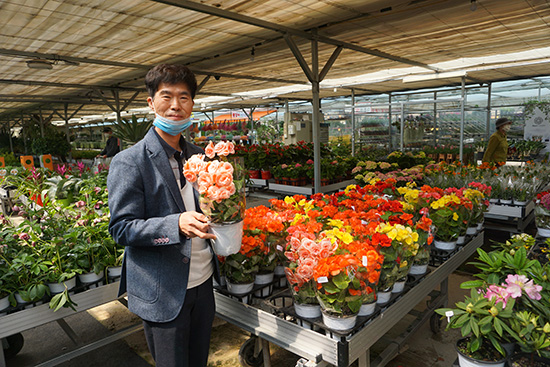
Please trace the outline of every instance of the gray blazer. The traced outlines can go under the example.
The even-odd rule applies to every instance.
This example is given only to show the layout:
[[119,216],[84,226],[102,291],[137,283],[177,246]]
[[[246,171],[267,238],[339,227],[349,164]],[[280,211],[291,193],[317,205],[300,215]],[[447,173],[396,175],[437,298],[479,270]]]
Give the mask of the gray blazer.
[[[111,216],[109,230],[114,240],[121,245],[126,246],[119,294],[128,293],[128,309],[145,320],[155,322],[167,322],[173,320],[179,313],[184,302],[188,281],[191,251],[191,239],[179,233],[179,215],[186,210],[175,178],[166,154],[152,127],[142,140],[128,149],[122,151],[115,156],[110,165],[107,183]],[[197,153],[204,153],[201,148],[186,142],[187,157]],[[217,257],[213,255],[215,266],[215,275],[218,275]]]

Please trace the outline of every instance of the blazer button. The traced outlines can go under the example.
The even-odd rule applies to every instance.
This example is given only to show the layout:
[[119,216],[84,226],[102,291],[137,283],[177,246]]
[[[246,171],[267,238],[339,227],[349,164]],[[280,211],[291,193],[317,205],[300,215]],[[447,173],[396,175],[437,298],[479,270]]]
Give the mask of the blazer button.
[[185,262],[185,264],[189,263],[189,258],[188,257],[184,257],[182,260],[184,264]]

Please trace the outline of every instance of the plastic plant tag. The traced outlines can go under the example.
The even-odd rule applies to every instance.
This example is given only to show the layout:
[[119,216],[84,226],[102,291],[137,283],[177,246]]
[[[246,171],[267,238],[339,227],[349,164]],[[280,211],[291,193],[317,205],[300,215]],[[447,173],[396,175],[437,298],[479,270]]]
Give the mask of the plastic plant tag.
[[445,312],[445,316],[447,317],[447,321],[450,322],[450,318],[455,315],[453,314],[455,313],[451,310],[448,310],[450,311]]
[[326,283],[328,282],[328,278],[326,277],[319,277],[317,281],[319,283]]
[[366,255],[363,255],[362,258],[362,263],[364,267],[367,267],[368,265],[368,259]]
[[279,251],[283,251],[284,250],[282,246],[281,245],[277,245],[276,249]]

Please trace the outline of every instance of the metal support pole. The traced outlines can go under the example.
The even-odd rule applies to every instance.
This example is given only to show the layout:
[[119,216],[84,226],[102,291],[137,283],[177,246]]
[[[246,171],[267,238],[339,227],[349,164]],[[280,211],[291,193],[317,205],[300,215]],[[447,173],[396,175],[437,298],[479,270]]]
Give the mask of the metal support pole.
[[[312,62],[312,69],[311,69],[313,78],[312,85],[312,105],[313,109],[312,114],[312,132],[314,143],[314,192],[316,193],[320,192],[321,170],[320,143],[319,139],[320,123],[320,106],[319,93],[320,91],[318,49],[318,43],[314,36],[314,38],[311,42]],[[316,35],[316,30],[315,29],[311,32]]]
[[463,75],[461,83],[461,94],[462,98],[461,105],[461,110],[460,131],[460,138],[459,155],[459,159],[462,164],[463,160],[463,156],[464,134],[464,125],[465,103],[466,97],[465,82],[465,78]]
[[44,123],[41,108],[39,105],[39,121],[40,125],[41,137],[44,138]]
[[391,102],[392,96],[390,91],[389,95],[388,104],[389,102],[388,115],[388,122],[389,142],[388,147],[390,152],[391,152],[393,148],[393,144],[392,142],[393,138],[392,129],[392,106]]
[[435,91],[434,94],[434,103],[433,108],[434,106],[433,115],[433,143],[434,147],[437,146],[437,103],[435,102],[437,99],[437,91]]
[[7,128],[7,130],[9,139],[10,147],[11,152],[14,153],[13,142],[12,137],[10,124],[10,120],[8,118],[7,123],[8,130]]
[[400,103],[401,109],[401,116],[400,127],[401,125],[400,134],[400,151],[403,151],[404,149],[404,103],[402,102]]
[[355,156],[355,150],[356,130],[355,109],[355,95],[353,87],[351,90],[351,103],[352,107],[351,114],[351,123],[352,127],[351,142],[351,152],[352,156]]
[[485,138],[487,142],[490,136],[490,130],[491,112],[492,106],[491,108],[492,90],[492,85],[490,82],[488,85],[487,109],[486,120]]
[[24,119],[23,112],[21,112],[21,121],[22,133],[24,145],[24,150],[25,154],[28,154],[26,134],[26,130],[24,126]]

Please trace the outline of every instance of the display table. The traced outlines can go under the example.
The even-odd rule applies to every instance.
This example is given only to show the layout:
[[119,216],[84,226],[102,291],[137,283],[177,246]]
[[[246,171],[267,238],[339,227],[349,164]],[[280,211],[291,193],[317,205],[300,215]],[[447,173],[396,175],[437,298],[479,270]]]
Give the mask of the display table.
[[526,227],[534,221],[534,209],[535,205],[532,200],[525,205],[503,204],[490,204],[488,211],[484,213],[485,221],[485,228],[516,233],[520,233],[524,232]]
[[[284,194],[288,194],[292,195],[297,194],[308,196],[314,195],[315,191],[312,185],[299,186],[295,186],[282,184],[277,184],[268,180],[268,189],[275,192]],[[320,187],[320,193],[326,193],[335,192],[345,188],[350,185],[357,182],[354,180],[346,180],[340,182]]]
[[[54,321],[58,322],[61,327],[75,343],[78,338],[76,334],[63,319],[76,313],[71,308],[62,308],[55,312],[49,308],[49,303],[43,304],[6,314],[0,316],[0,340],[41,325]],[[78,313],[89,309],[118,299],[125,304],[125,299],[119,299],[117,295],[119,286],[118,281],[107,285],[101,285],[95,288],[71,295],[71,299],[79,305],[75,307]],[[114,333],[108,337],[92,343],[82,346],[75,350],[64,354],[49,361],[40,364],[39,367],[54,366],[78,356],[108,344],[125,337],[143,328],[140,322],[139,324],[127,328]],[[6,367],[3,348],[0,348],[0,367]]]
[[[300,363],[305,366],[326,366],[330,364],[340,367],[348,367],[358,359],[359,367],[384,366],[396,356],[404,343],[423,323],[432,317],[432,327],[438,327],[439,316],[434,313],[435,309],[446,306],[448,293],[448,276],[473,254],[483,243],[485,233],[481,232],[474,237],[465,245],[454,252],[439,266],[433,269],[405,292],[398,295],[389,305],[382,308],[371,318],[363,318],[349,334],[336,333],[322,327],[322,322],[313,324],[319,326],[316,331],[301,326],[288,307],[265,307],[267,300],[256,305],[246,304],[233,297],[217,292],[215,294],[217,316],[260,338],[264,349],[273,343],[304,358]],[[382,352],[375,361],[371,361],[369,351],[371,346],[408,314],[427,296],[432,297],[422,315],[418,316],[404,334]],[[269,353],[264,353],[264,366],[271,366],[268,359]]]

